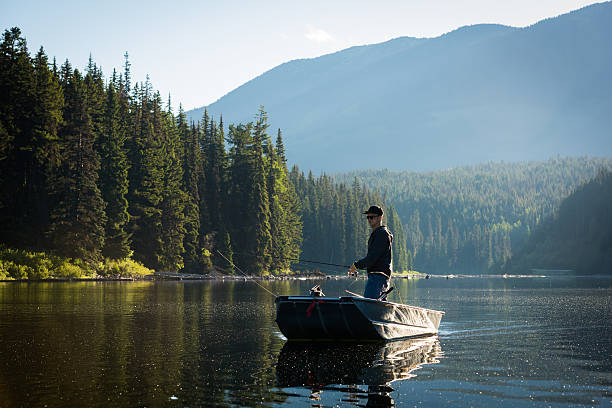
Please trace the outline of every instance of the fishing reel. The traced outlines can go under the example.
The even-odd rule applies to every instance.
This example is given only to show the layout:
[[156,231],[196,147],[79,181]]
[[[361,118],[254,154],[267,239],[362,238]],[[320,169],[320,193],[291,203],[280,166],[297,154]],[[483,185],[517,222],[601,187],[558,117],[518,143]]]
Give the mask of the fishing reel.
[[310,296],[315,297],[323,297],[325,296],[321,288],[320,289],[320,285],[316,285],[310,289]]

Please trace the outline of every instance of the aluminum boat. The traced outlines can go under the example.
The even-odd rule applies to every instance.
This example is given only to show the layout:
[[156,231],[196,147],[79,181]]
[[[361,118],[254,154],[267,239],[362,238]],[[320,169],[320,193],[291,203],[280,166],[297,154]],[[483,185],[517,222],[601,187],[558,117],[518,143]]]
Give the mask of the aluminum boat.
[[281,332],[288,340],[343,340],[352,341],[391,340],[436,335],[444,312],[407,305],[355,296],[333,297],[303,296],[278,296],[275,301],[277,312],[276,321]]

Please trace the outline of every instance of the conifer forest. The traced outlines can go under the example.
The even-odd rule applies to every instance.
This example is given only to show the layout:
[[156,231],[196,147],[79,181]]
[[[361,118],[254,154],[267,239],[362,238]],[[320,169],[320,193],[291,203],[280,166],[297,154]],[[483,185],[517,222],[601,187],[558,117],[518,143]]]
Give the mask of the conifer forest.
[[[394,205],[405,227],[408,255],[417,270],[433,273],[446,273],[529,272],[531,268],[568,268],[587,273],[598,273],[611,270],[598,270],[612,254],[612,242],[608,237],[612,211],[612,201],[608,200],[606,191],[589,188],[590,217],[585,217],[578,206],[565,204],[575,192],[594,180],[599,180],[612,169],[612,158],[567,157],[550,159],[542,162],[491,163],[423,173],[380,170],[359,171],[336,175],[334,180],[341,183],[357,178],[365,185],[378,190],[385,200]],[[568,234],[562,238],[572,243],[572,250],[559,257],[559,247],[539,245],[535,237],[551,239],[540,230],[558,218],[561,210],[564,215],[564,223],[575,222],[577,234]],[[514,258],[527,252],[531,254],[529,263]],[[562,240],[561,235],[557,234],[555,240]],[[589,225],[577,226],[587,221]],[[581,232],[589,230],[587,236]]]
[[[356,183],[349,187],[333,184],[328,176],[306,177],[295,166],[289,173],[281,129],[271,132],[262,106],[249,123],[224,125],[222,117],[212,119],[206,112],[198,123],[188,123],[180,105],[175,115],[170,98],[165,102],[149,81],[133,83],[127,53],[123,72],[106,77],[91,58],[83,73],[66,62],[50,61],[42,48],[32,57],[18,28],[5,30],[0,49],[0,241],[4,250],[40,251],[91,265],[107,260],[133,259],[148,268],[164,271],[235,273],[234,265],[252,275],[289,273],[292,262],[295,269],[316,269],[298,262],[301,254],[320,261],[334,259],[348,264],[363,255],[368,232],[361,211],[380,199]],[[408,269],[405,245],[395,245],[396,268]],[[25,278],[38,272],[5,266],[5,276]],[[392,208],[388,220],[397,237],[402,237],[402,225]]]

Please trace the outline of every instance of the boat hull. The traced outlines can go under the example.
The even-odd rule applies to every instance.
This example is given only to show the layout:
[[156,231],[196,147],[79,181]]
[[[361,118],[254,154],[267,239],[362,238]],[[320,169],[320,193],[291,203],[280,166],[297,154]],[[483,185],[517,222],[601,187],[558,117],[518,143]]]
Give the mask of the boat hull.
[[276,298],[277,314],[276,322],[284,336],[291,340],[391,340],[432,335],[436,334],[444,312],[400,304],[359,297],[338,297],[280,296]]

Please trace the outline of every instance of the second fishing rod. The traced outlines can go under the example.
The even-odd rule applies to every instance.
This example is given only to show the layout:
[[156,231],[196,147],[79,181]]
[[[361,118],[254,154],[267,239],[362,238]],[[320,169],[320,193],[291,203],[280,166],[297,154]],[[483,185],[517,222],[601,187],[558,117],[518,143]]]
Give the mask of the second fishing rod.
[[296,258],[275,256],[271,254],[256,254],[244,252],[233,252],[233,254],[244,255],[254,257],[268,256],[275,259],[284,260],[302,263],[318,264],[319,265],[333,266],[346,268],[350,268],[350,265],[331,263],[319,261],[309,260]]

